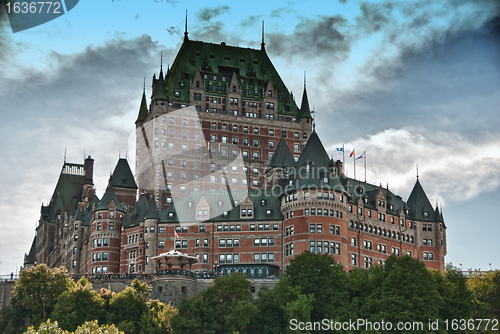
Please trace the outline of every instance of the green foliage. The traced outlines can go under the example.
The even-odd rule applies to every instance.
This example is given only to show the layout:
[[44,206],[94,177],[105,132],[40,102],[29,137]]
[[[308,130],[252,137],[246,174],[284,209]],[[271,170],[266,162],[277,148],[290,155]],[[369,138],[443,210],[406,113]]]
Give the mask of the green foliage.
[[150,297],[150,287],[145,283],[141,283],[138,279],[134,279],[131,286],[126,288],[125,290],[111,297],[109,304],[109,314],[108,323],[118,324],[118,327],[126,333],[139,333],[140,329],[140,325],[139,324],[142,314],[147,311],[147,307],[146,303]]
[[14,334],[16,333],[12,319],[12,311],[10,306],[8,305],[4,305],[4,306],[0,311],[0,333],[7,334]]
[[[356,318],[367,319],[373,322],[383,320],[394,324],[398,322],[420,322],[427,324],[429,319],[437,319],[440,307],[443,306],[443,301],[437,290],[437,286],[431,273],[422,262],[409,256],[398,257],[392,255],[386,259],[385,266],[375,266],[361,273],[352,274],[351,298],[353,299],[351,314],[355,314]],[[428,328],[424,326],[424,333]]]
[[472,293],[467,286],[467,279],[463,274],[460,269],[449,265],[444,272],[441,273],[434,270],[433,275],[437,285],[437,289],[445,305],[440,310],[439,319],[468,319],[472,317],[475,312],[475,305]]
[[13,313],[13,319],[14,325],[19,332],[31,325],[37,326],[41,323],[47,320],[49,315],[53,312],[57,299],[73,282],[68,278],[66,269],[62,267],[60,268],[48,268],[44,263],[27,270],[20,271],[20,276],[16,283],[11,300],[11,305]]
[[106,319],[103,310],[104,301],[100,298],[99,293],[92,288],[92,284],[84,278],[81,278],[77,283],[72,286],[66,291],[59,296],[51,317],[59,322],[59,326],[65,330],[74,331],[78,328],[77,327],[87,321],[91,321],[97,319],[103,323]]
[[167,305],[156,300],[152,300],[147,303],[147,311],[142,314],[140,323],[141,333],[148,334],[152,334],[171,333],[171,327],[170,322],[173,316],[177,314],[177,309],[174,308],[170,303]]
[[34,327],[29,327],[25,334],[125,334],[120,331],[113,325],[105,325],[99,326],[98,321],[85,322],[82,326],[80,326],[73,332],[69,332],[64,330],[60,328],[57,321],[53,322],[51,322],[50,319],[43,323],[35,330]]
[[215,280],[213,286],[201,292],[193,298],[189,298],[180,305],[178,314],[172,320],[172,327],[176,333],[225,333],[238,332],[242,334],[248,333],[249,326],[252,319],[258,311],[253,302],[250,290],[251,283],[243,277],[237,274],[234,274],[229,277],[220,277]]
[[289,265],[286,270],[286,275],[292,287],[299,287],[302,294],[307,296],[311,295],[314,297],[313,308],[311,315],[311,321],[320,321],[323,319],[340,319],[345,318],[348,295],[348,277],[344,270],[342,265],[338,264],[332,257],[327,254],[317,254],[305,251],[291,260]]
[[300,293],[300,286],[294,287],[290,285],[289,279],[285,277],[278,282],[272,290],[265,287],[260,290],[256,301],[256,305],[259,312],[254,319],[252,323],[253,332],[257,332],[265,334],[270,333],[290,333],[289,324],[291,319],[295,319],[305,322],[310,320],[310,315],[313,308],[314,297],[312,295],[306,296]]
[[483,272],[477,270],[473,271],[469,270],[469,277],[467,281],[468,287],[472,294],[476,307],[476,318],[493,318],[500,319],[500,270]]

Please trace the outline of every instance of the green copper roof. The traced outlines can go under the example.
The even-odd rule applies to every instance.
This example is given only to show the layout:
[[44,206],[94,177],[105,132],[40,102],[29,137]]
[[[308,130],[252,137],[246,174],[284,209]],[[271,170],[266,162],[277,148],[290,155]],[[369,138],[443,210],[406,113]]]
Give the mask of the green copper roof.
[[306,87],[304,86],[303,96],[302,98],[302,102],[300,110],[298,114],[298,119],[304,118],[308,119],[312,119],[306,90]]
[[35,236],[32,243],[30,250],[25,262],[27,262],[24,264],[34,264],[36,260],[36,236]]
[[[182,217],[183,221],[196,222],[196,205],[203,195],[210,206],[210,222],[236,221],[241,220],[282,220],[283,218],[280,209],[280,202],[279,197],[274,195],[271,189],[249,189],[248,194],[249,198],[254,204],[254,213],[252,218],[240,219],[240,202],[232,210],[226,211],[223,207],[228,203],[222,203],[219,207],[219,202],[228,200],[228,192],[222,191],[192,192],[183,197],[173,205],[161,212],[160,222],[178,222],[178,216]],[[230,195],[241,198],[240,191],[230,191]]]
[[[277,114],[284,114],[297,117],[299,110],[290,93],[264,50],[237,47],[225,45],[225,43],[215,44],[185,39],[171,67],[166,74],[165,82],[169,101],[175,101],[189,103],[190,99],[189,90],[192,81],[199,68],[203,82],[199,86],[205,85],[207,93],[225,95],[228,91],[233,92],[229,86],[234,72],[237,76],[239,89],[243,98],[253,98],[262,99],[264,91],[267,87],[268,79],[272,78],[277,97],[282,97],[278,99]],[[245,91],[245,87],[250,87],[247,93]],[[157,85],[162,85],[160,80]]]
[[319,137],[315,131],[313,131],[297,163],[297,170],[300,170],[302,168],[306,169],[306,162],[313,162],[313,166],[316,168],[323,168],[328,170],[330,165],[330,159]]
[[273,155],[273,157],[270,162],[269,167],[271,169],[277,167],[294,166],[297,164],[296,163],[293,156],[290,151],[283,137],[282,136]]
[[149,207],[145,215],[145,219],[160,219],[160,218],[159,212],[157,208],[156,202],[153,197],[150,201],[149,203]]
[[147,103],[146,99],[145,92],[143,92],[141,103],[139,110],[138,119],[137,117],[136,123],[138,122],[142,122],[146,117],[148,112]]
[[154,101],[164,99],[162,100],[167,100],[169,99],[167,93],[164,79],[162,69],[160,71],[159,78],[156,80],[154,97],[153,99]]
[[109,205],[113,202],[114,202],[117,207],[117,211],[118,210],[125,212],[124,208],[122,206],[119,202],[113,189],[109,184],[101,200],[97,206],[96,206],[95,210],[107,210]]
[[[415,219],[422,220],[432,220],[434,215],[434,210],[423,189],[420,183],[418,177],[415,185],[408,199],[407,204],[409,208],[410,212],[410,216]],[[425,217],[424,213],[427,213],[427,217]]]
[[55,189],[48,206],[42,208],[42,216],[50,221],[55,221],[58,212],[61,213],[68,212],[72,217],[76,214],[78,203],[82,196],[82,187],[84,180],[84,176],[80,174],[84,166],[79,164],[65,163],[64,164]]
[[147,198],[147,194],[142,194],[139,199],[134,208],[131,214],[124,222],[124,226],[129,226],[127,227],[135,226],[139,225],[141,221],[144,221],[147,212],[149,208],[149,204]]
[[126,188],[137,189],[137,186],[133,175],[127,160],[122,158],[120,158],[111,177],[109,182],[112,187]]

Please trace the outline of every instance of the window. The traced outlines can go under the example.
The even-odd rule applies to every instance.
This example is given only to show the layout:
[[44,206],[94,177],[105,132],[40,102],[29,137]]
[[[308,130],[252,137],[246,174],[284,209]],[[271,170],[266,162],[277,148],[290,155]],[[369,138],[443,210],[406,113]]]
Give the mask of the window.
[[259,134],[259,128],[254,128],[253,131],[254,134]]
[[351,254],[351,264],[353,265],[357,265],[357,258],[356,254]]
[[248,133],[248,128],[249,127],[245,126],[243,128],[243,133]]
[[357,242],[356,243],[356,238],[355,237],[351,237],[351,246],[356,246]]
[[109,245],[109,238],[103,238],[103,246],[105,246],[105,247]]
[[258,263],[259,261],[260,263],[260,253],[255,253],[254,256],[254,262]]
[[77,255],[77,247],[74,247],[73,250],[73,255]]

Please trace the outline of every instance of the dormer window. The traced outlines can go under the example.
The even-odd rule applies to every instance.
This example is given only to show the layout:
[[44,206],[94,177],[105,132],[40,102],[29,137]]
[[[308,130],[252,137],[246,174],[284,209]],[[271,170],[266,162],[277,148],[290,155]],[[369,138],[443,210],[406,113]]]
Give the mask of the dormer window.
[[261,201],[261,205],[264,206],[266,205],[266,199],[262,199]]
[[425,212],[423,213],[425,218],[428,218],[429,216],[428,212]]
[[114,211],[110,211],[109,213],[109,217],[110,219],[114,219]]
[[175,95],[176,98],[179,98],[180,94],[180,92],[179,91],[175,91],[174,95]]

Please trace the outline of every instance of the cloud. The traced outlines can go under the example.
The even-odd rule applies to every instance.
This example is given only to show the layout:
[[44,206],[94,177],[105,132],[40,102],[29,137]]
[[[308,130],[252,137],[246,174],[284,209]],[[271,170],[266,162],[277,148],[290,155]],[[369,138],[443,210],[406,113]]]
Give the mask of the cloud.
[[347,20],[340,15],[333,16],[321,16],[318,20],[304,19],[296,26],[292,34],[280,33],[270,33],[266,34],[266,40],[270,41],[265,44],[269,53],[280,57],[285,57],[289,59],[297,55],[305,57],[311,56],[320,57],[327,55],[331,59],[335,59],[344,58],[348,55],[351,48],[351,40],[348,34],[348,29]]
[[241,21],[241,26],[245,27],[249,27],[254,26],[256,22],[259,18],[259,16],[257,15],[252,15],[247,18]]
[[215,17],[219,16],[229,11],[230,7],[226,5],[222,6],[221,6],[213,8],[205,8],[200,11],[197,16],[200,21],[207,21],[207,22],[211,20]]
[[[358,138],[345,144],[346,152],[356,148],[356,156],[360,156],[365,150],[367,155],[367,179],[369,183],[386,185],[387,181],[392,190],[404,198],[408,197],[415,181],[417,163],[419,167],[420,180],[431,202],[436,198],[443,204],[450,200],[457,201],[464,201],[475,197],[482,193],[490,191],[500,186],[500,172],[497,168],[500,164],[500,133],[484,133],[473,142],[459,133],[430,130],[420,127],[408,127],[399,129],[392,128],[364,137]],[[356,160],[356,178],[364,180],[364,160]],[[346,167],[349,177],[353,177],[353,160],[348,158],[346,153]],[[334,148],[343,145],[337,143],[327,146],[327,151],[332,152]],[[335,158],[340,160],[341,156],[336,154]]]

